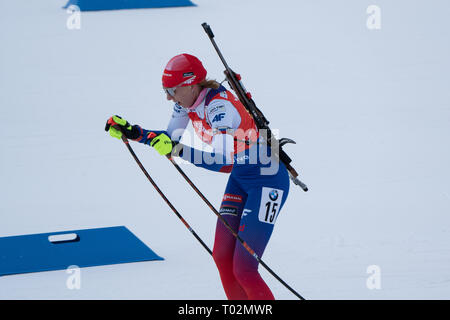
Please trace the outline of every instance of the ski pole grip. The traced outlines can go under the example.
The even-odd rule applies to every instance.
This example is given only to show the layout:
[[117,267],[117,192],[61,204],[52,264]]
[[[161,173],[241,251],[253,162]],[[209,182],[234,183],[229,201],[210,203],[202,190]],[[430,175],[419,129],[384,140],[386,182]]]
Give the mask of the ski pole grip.
[[[122,133],[122,134],[121,138],[124,143],[128,144],[128,140],[126,136],[124,136],[126,135]],[[112,127],[119,131],[121,131],[121,128],[117,125],[113,125]]]
[[214,35],[209,25],[205,22],[206,23],[202,23],[202,26],[207,34],[210,38],[214,38]]

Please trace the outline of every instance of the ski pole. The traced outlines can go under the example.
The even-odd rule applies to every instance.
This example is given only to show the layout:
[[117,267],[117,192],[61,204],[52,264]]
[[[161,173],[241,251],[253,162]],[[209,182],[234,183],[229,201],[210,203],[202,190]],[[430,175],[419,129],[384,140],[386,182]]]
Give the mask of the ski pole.
[[[301,300],[306,300],[277,275],[254,251],[230,226],[226,221],[214,207],[189,178],[169,154],[167,157],[179,172],[205,202],[225,225],[235,238],[239,240],[244,247],[265,269],[290,291]],[[212,251],[189,225],[168,199],[150,176],[130,145],[128,139],[122,134],[122,140],[144,174],[160,195],[176,215],[183,223],[193,235],[208,252],[212,257]],[[117,126],[113,126],[118,130],[121,129]]]
[[[140,161],[132,148],[129,143],[128,139],[122,133],[122,140],[137,163],[147,178],[157,191],[164,200],[169,206],[175,214],[183,223],[192,234],[212,257],[212,252],[209,248],[204,242],[190,226],[186,221],[171,203],[161,190],[154,181],[148,173]],[[115,126],[118,131],[120,131],[119,127]]]
[[301,300],[306,300],[298,293],[276,274],[255,252],[231,227],[228,223],[220,214],[210,202],[195,185],[174,160],[170,153],[165,157],[167,157],[177,170],[200,197],[214,213],[218,218],[226,227],[232,234],[243,246],[248,252],[251,255],[273,276],[290,291]]

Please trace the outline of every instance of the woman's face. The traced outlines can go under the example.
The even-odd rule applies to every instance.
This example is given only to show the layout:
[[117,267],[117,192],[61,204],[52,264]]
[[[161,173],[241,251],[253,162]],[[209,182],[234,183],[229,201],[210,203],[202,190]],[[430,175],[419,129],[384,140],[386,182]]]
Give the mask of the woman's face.
[[180,105],[185,108],[188,108],[192,106],[196,100],[198,96],[198,92],[196,84],[192,86],[178,87],[176,88],[173,96],[166,92],[166,94],[167,100],[176,102]]

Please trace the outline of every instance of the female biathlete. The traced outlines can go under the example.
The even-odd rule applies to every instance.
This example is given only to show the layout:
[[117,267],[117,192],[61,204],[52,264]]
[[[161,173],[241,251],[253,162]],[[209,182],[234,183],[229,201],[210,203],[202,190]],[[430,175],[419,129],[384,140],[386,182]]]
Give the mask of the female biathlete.
[[[261,257],[271,236],[277,218],[286,200],[289,190],[289,176],[284,164],[272,158],[270,150],[257,128],[253,119],[234,95],[216,81],[206,79],[207,72],[198,58],[188,54],[181,54],[172,58],[165,67],[162,78],[162,84],[168,100],[174,102],[173,112],[166,131],[147,130],[138,125],[131,125],[119,116],[113,116],[108,119],[106,129],[112,136],[120,139],[123,134],[129,139],[152,146],[162,155],[172,154],[190,162],[199,167],[220,172],[230,173],[219,212],[238,235]],[[275,297],[258,272],[258,262],[242,245],[225,226],[222,221],[217,220],[213,256],[218,269],[223,287],[228,299],[239,300],[271,300]],[[202,151],[179,143],[183,133],[190,120],[199,139],[212,146],[213,152]]]

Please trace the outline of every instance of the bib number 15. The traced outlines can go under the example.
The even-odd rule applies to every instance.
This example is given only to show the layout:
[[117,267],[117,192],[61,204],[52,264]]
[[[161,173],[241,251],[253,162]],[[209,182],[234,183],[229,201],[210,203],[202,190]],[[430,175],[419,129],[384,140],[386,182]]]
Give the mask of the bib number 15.
[[276,222],[281,204],[281,202],[283,195],[283,190],[271,188],[263,187],[262,192],[261,199],[261,203],[258,217],[261,222],[272,224]]

